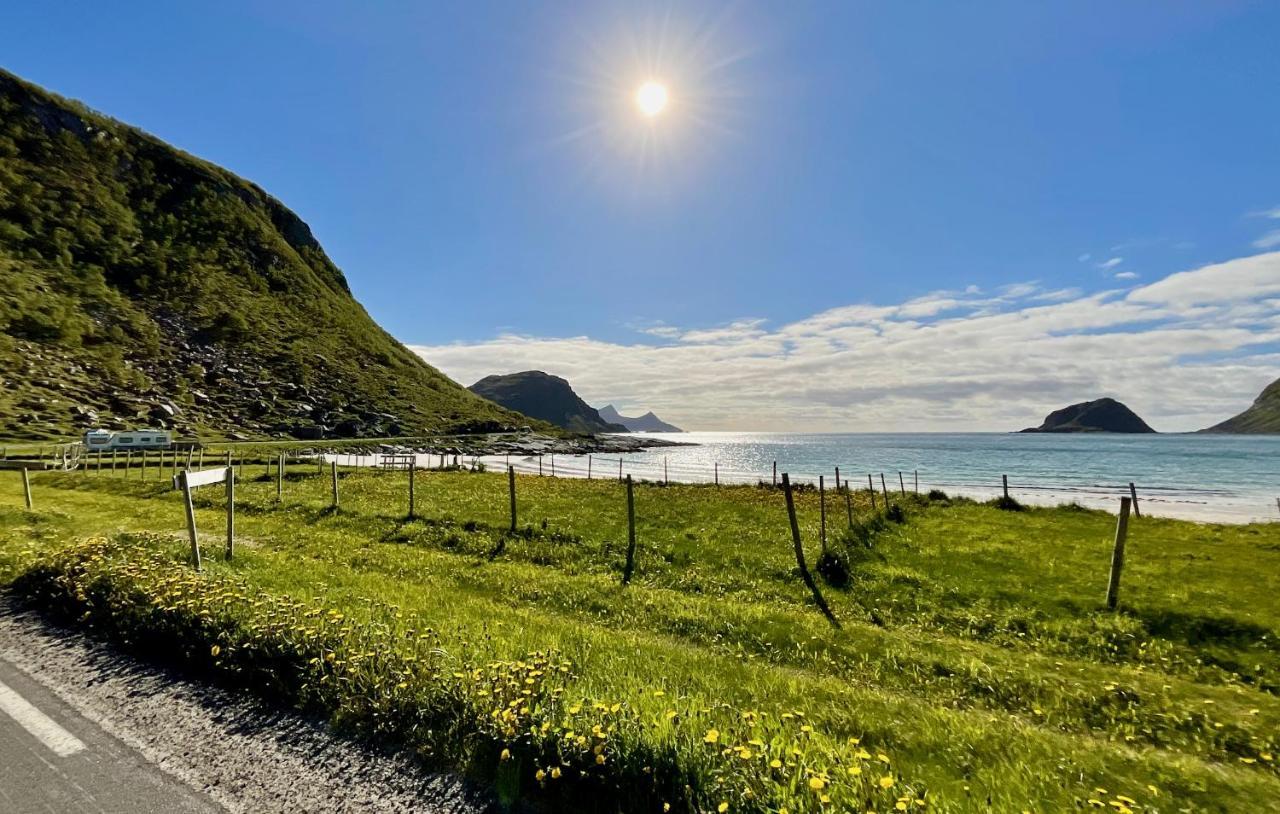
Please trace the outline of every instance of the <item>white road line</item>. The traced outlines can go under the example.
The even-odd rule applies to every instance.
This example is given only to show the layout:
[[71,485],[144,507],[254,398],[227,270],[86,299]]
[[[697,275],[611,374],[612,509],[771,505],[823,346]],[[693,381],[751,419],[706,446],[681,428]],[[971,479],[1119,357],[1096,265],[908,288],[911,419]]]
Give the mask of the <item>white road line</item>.
[[68,757],[86,749],[85,744],[51,719],[2,682],[0,682],[0,711],[4,712],[56,754],[61,757]]

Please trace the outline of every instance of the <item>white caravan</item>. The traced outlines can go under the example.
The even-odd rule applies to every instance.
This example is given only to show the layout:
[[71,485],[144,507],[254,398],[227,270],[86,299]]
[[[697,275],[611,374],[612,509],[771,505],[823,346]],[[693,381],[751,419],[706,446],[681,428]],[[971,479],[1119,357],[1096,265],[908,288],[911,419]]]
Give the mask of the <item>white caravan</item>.
[[163,449],[169,449],[173,443],[170,431],[149,429],[118,431],[113,431],[102,429],[91,429],[85,433],[83,440],[85,449],[90,452],[97,451]]

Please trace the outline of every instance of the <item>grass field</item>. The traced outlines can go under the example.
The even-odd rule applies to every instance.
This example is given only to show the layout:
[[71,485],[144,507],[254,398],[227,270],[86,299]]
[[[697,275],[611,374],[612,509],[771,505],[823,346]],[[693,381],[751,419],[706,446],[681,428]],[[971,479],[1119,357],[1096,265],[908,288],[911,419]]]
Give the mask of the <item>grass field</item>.
[[[503,800],[537,800],[554,809],[748,811],[1058,811],[1092,807],[1138,811],[1260,811],[1280,808],[1280,645],[1280,525],[1218,526],[1149,518],[1132,520],[1119,613],[1103,609],[1115,517],[1072,507],[1007,511],[963,501],[902,497],[902,523],[872,512],[865,491],[853,497],[856,530],[848,532],[844,496],[828,495],[829,552],[844,563],[818,582],[842,625],[836,630],[820,615],[796,570],[783,495],[769,488],[637,484],[638,566],[631,585],[620,584],[626,545],[625,492],[618,482],[518,477],[519,531],[510,535],[505,475],[461,472],[418,472],[415,518],[408,518],[406,472],[343,472],[340,510],[331,509],[329,475],[303,463],[287,477],[282,504],[261,467],[247,467],[237,493],[238,554],[230,563],[221,559],[222,491],[208,486],[196,499],[206,561],[200,576],[189,568],[180,497],[160,481],[75,473],[33,475],[36,512],[25,513],[16,472],[0,472],[0,577],[11,589],[148,657],[176,659],[192,669],[326,715],[352,734],[392,741],[493,784]],[[807,489],[795,497],[811,566],[820,558],[818,495]]]

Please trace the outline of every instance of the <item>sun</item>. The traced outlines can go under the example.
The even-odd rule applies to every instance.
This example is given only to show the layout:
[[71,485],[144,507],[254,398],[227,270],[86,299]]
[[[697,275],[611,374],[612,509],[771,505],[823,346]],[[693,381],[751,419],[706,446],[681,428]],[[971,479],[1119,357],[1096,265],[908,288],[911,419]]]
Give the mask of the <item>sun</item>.
[[651,80],[644,83],[638,88],[635,94],[635,102],[641,113],[647,117],[652,118],[662,113],[669,103],[669,94],[665,85]]

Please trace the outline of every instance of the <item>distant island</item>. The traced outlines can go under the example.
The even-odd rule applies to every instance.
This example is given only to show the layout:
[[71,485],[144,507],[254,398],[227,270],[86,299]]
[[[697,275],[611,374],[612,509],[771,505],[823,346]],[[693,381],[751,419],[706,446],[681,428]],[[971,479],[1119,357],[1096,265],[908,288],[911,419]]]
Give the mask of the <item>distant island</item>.
[[472,392],[494,403],[533,418],[542,420],[573,432],[586,433],[628,433],[626,426],[603,419],[598,411],[591,407],[576,394],[566,379],[536,370],[504,375],[492,375],[485,377],[468,388]]
[[638,417],[628,417],[622,415],[610,404],[598,409],[600,417],[607,422],[622,425],[632,432],[660,432],[677,433],[684,431],[680,428],[661,420],[651,410]]
[[1123,433],[1152,433],[1157,432],[1124,404],[1112,398],[1103,398],[1096,400],[1074,404],[1050,413],[1039,427],[1023,429],[1023,433],[1075,433],[1098,432]]
[[1265,388],[1248,409],[1232,418],[1200,431],[1204,433],[1245,434],[1280,434],[1280,379],[1277,379]]

